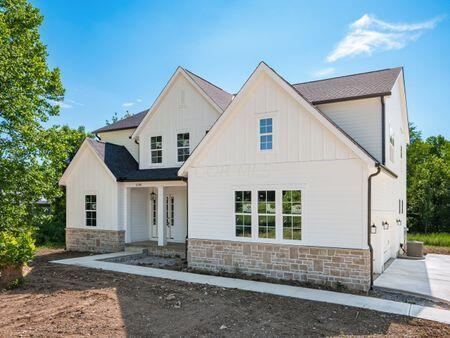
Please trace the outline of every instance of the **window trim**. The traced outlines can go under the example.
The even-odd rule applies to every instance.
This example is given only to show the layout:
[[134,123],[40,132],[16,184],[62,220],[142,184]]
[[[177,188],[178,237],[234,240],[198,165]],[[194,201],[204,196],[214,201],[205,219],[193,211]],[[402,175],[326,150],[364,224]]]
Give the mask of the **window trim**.
[[[163,136],[163,135],[159,134],[161,135],[151,135],[150,138],[150,142],[149,146],[150,150],[150,165],[153,166],[161,166],[163,165],[164,155]],[[159,149],[153,149],[152,146],[152,138],[156,138],[154,137],[161,137],[161,148]],[[153,150],[154,151],[161,151],[161,162],[153,162],[152,157]]]
[[[242,239],[244,238],[248,239],[253,237],[254,233],[253,224],[254,226],[253,217],[253,213],[254,207],[253,203],[254,199],[254,195],[252,190],[244,189],[242,190],[233,190],[233,214],[234,222],[233,220],[234,228],[233,226],[234,232],[234,237],[238,239]],[[236,197],[236,193],[241,193],[242,195],[242,199],[240,203],[244,204],[244,196],[246,192],[250,192],[250,209],[251,207],[250,213],[244,212],[237,212],[236,207],[237,202]],[[242,225],[240,225],[236,224],[236,220],[237,216],[250,216],[250,236],[245,236],[245,230],[246,226],[244,220]],[[236,230],[238,226],[242,226],[243,230],[243,236],[239,236],[236,234]]]
[[[190,146],[191,142],[190,143],[191,137],[191,133],[188,131],[178,131],[176,135],[176,152],[177,162],[180,163],[184,163],[190,155],[191,154],[190,150]],[[184,134],[188,134],[188,146],[178,146],[178,136]],[[186,159],[182,161],[179,160],[179,156],[178,151],[181,149],[188,149],[188,155]]]
[[[257,149],[259,153],[270,153],[274,152],[275,148],[275,117],[270,113],[264,113],[257,117]],[[261,120],[265,120],[266,119],[272,119],[272,129],[271,133],[261,133],[260,126]],[[271,134],[272,138],[272,148],[270,149],[261,149],[261,138],[262,136],[266,136]]]
[[[98,196],[97,192],[93,192],[89,191],[90,192],[86,192],[83,194],[84,212],[84,226],[89,228],[98,227]],[[87,209],[87,205],[86,197],[88,196],[95,196],[95,200],[96,208],[94,209]],[[87,214],[89,212],[94,212],[95,214],[95,225],[88,225],[87,223],[88,219]]]
[[[308,223],[309,219],[308,214],[308,186],[304,183],[299,184],[249,185],[237,185],[231,187],[233,199],[230,208],[230,224],[232,224],[229,229],[231,237],[234,241],[250,242],[255,243],[282,244],[307,245],[313,244],[315,243],[308,243],[309,239],[308,232]],[[302,216],[301,235],[301,240],[293,240],[283,239],[282,208],[282,190],[300,190],[302,195],[301,199],[302,209],[301,218]],[[275,206],[276,210],[275,215],[275,231],[276,235],[274,239],[268,238],[258,238],[258,192],[263,190],[275,190]],[[235,216],[234,193],[236,191],[251,191],[252,197],[251,203],[252,207],[252,237],[241,237],[235,236]]]

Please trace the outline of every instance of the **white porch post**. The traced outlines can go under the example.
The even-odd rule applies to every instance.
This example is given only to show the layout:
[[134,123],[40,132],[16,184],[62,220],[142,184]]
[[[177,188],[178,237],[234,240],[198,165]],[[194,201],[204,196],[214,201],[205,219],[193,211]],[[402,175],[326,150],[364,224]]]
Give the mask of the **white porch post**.
[[157,191],[157,195],[158,201],[157,206],[158,210],[157,214],[158,230],[158,246],[165,246],[166,244],[166,227],[164,223],[164,187],[162,186],[158,186]]
[[128,211],[129,205],[129,188],[125,187],[124,186],[123,195],[123,203],[122,207],[123,213],[123,218],[122,222],[123,226],[123,230],[125,230],[125,242],[127,243],[131,242],[131,236],[129,222],[129,215]]

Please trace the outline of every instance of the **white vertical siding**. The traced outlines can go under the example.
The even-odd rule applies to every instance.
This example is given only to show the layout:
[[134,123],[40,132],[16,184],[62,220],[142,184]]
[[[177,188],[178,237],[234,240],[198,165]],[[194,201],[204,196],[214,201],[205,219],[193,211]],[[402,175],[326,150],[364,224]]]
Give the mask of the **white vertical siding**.
[[318,108],[330,118],[374,157],[380,161],[382,160],[382,132],[381,103],[380,98],[365,99],[342,102],[319,105]]
[[[176,167],[181,165],[177,158],[177,134],[182,133],[189,132],[190,136],[190,152],[194,149],[219,116],[218,112],[182,75],[178,75],[178,77],[160,103],[154,115],[149,122],[144,127],[139,137],[140,157],[140,168],[145,169],[155,167]],[[162,136],[163,148],[163,163],[155,165],[151,163],[150,150],[150,136]],[[184,103],[182,98],[184,95]]]
[[[189,238],[263,241],[254,234],[252,239],[235,238],[234,213],[234,191],[248,189],[252,190],[298,188],[303,189],[303,238],[299,245],[328,246],[346,248],[367,248],[366,215],[367,195],[367,167],[355,155],[305,109],[268,77],[263,76],[229,115],[222,128],[212,139],[208,146],[189,170]],[[258,150],[258,119],[263,116],[273,116],[274,132],[274,151],[265,153]],[[279,238],[273,242],[284,242]]]
[[[105,168],[95,156],[92,150],[86,147],[73,168],[67,183],[67,207],[66,226],[69,228],[84,228],[95,229],[118,230],[118,215],[117,208],[118,194],[117,185],[115,181],[108,173]],[[86,194],[93,194],[97,195],[97,227],[85,227],[85,207],[84,203]]]
[[129,151],[136,161],[139,161],[139,149],[138,144],[136,144],[135,140],[131,140],[130,137],[135,129],[124,129],[126,130],[121,130],[98,133],[98,135],[102,141],[125,146],[128,151]]

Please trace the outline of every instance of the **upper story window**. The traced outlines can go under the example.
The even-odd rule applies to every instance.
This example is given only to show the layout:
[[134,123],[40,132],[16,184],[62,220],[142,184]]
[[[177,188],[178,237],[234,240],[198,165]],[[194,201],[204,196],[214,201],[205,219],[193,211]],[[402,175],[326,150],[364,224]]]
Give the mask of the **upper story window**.
[[96,195],[85,195],[85,214],[86,226],[96,226],[97,215],[96,202]]
[[273,148],[273,119],[271,118],[263,118],[259,120],[259,142],[260,144],[259,149],[263,151],[268,150],[272,150]]
[[153,136],[155,137],[151,137],[151,146],[150,144],[151,150],[151,163],[162,163],[162,136]]
[[389,157],[391,162],[394,162],[395,154],[395,135],[392,126],[389,126]]
[[177,134],[177,152],[178,162],[183,162],[188,158],[190,153],[189,144],[189,133],[179,133],[181,134]]

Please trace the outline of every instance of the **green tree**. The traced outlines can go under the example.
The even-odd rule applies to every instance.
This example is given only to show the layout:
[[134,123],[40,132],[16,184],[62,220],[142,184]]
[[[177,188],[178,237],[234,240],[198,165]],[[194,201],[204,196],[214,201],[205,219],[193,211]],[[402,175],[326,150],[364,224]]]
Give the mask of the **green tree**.
[[47,54],[45,45],[40,41],[39,28],[43,19],[38,10],[25,0],[0,0],[0,189],[0,230],[18,231],[32,224],[34,203],[51,189],[46,171],[42,171],[42,163],[46,161],[45,150],[51,147],[54,140],[46,138],[47,133],[42,123],[59,113],[59,107],[55,102],[62,101],[64,92],[60,79],[60,72],[58,68],[50,69],[47,63]]
[[422,139],[421,134],[414,125],[410,126],[411,143],[408,149],[407,165],[408,167],[407,175],[408,221],[408,226],[412,232],[450,232],[450,142],[440,135],[430,137],[425,140]]
[[118,113],[116,112],[115,111],[111,119],[112,120],[106,120],[106,125],[109,125],[117,122],[128,117],[132,116],[134,115],[127,110],[123,115],[122,117],[119,117]]

